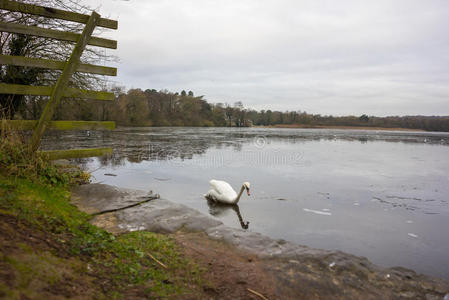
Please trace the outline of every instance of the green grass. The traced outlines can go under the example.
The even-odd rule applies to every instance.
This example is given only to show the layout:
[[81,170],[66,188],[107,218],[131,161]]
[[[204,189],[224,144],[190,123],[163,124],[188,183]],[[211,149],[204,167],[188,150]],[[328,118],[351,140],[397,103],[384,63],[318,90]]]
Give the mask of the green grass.
[[[96,275],[106,279],[110,288],[109,295],[119,295],[131,286],[144,289],[146,293],[160,297],[188,293],[187,286],[201,286],[201,270],[195,265],[183,258],[175,243],[168,237],[148,232],[133,232],[116,236],[89,223],[89,215],[85,214],[69,203],[70,195],[65,185],[45,185],[33,182],[27,179],[13,179],[0,177],[0,213],[5,213],[16,218],[18,222],[22,222],[36,229],[48,233],[72,256],[79,257],[90,264]],[[14,261],[9,263],[22,274],[35,274],[42,273],[38,264]],[[29,282],[29,276],[23,275],[19,285],[21,289]],[[148,253],[166,265],[167,269],[162,267],[150,257]]]
[[[133,232],[116,236],[89,223],[90,216],[80,211],[70,203],[69,185],[86,180],[87,176],[78,170],[68,172],[51,164],[35,154],[28,154],[25,147],[16,141],[2,140],[0,146],[0,218],[14,218],[17,226],[45,237],[52,251],[33,248],[33,243],[25,240],[15,244],[16,249],[15,253],[6,253],[0,244],[0,263],[14,274],[14,283],[2,282],[0,277],[0,297],[20,298],[21,293],[31,298],[40,296],[33,278],[37,278],[45,285],[52,286],[57,285],[71,276],[99,278],[93,286],[98,288],[96,297],[109,299],[116,298],[125,298],[129,290],[137,290],[149,298],[191,294],[195,293],[204,285],[201,278],[204,271],[183,257],[181,249],[169,237],[148,232]],[[161,266],[149,256],[152,255],[168,267]],[[97,287],[98,281],[102,284]]]

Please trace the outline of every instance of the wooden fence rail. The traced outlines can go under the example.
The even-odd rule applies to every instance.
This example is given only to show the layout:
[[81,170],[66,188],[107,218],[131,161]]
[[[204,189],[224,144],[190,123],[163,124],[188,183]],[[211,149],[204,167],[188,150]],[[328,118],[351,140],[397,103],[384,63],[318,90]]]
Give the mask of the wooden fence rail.
[[[37,27],[11,23],[6,23],[0,22],[0,31],[21,34],[26,34],[36,36],[56,39],[65,41],[76,42],[80,39],[81,35],[76,33],[62,31],[44,28]],[[89,39],[87,40],[87,44],[90,45],[108,48],[115,49],[117,48],[117,42],[113,40],[101,38],[91,37],[89,34]]]
[[[63,70],[54,86],[36,86],[0,83],[0,94],[38,95],[50,97],[39,120],[20,121],[16,120],[8,120],[10,127],[23,130],[34,129],[30,142],[30,151],[37,151],[40,145],[43,136],[47,128],[62,130],[76,129],[81,130],[94,129],[111,130],[115,128],[115,122],[85,121],[50,121],[62,97],[94,99],[99,100],[114,100],[114,94],[109,92],[78,89],[68,87],[69,80],[75,72],[82,72],[112,76],[116,76],[117,72],[116,68],[80,63],[80,58],[86,46],[90,45],[113,49],[118,48],[115,40],[93,37],[92,34],[96,26],[114,29],[118,28],[117,21],[101,18],[99,14],[94,11],[91,16],[62,10],[8,0],[0,0],[0,9],[58,19],[86,24],[81,34],[21,24],[0,22],[0,31],[18,34],[25,34],[77,43],[67,61],[61,61],[38,58],[4,55],[0,55],[0,64],[27,67],[43,68],[53,70]],[[92,149],[52,150],[46,154],[50,159],[74,157],[96,156],[111,153],[113,149],[107,148]]]
[[[26,57],[6,55],[0,55],[0,64],[5,64],[18,66],[42,68],[56,70],[63,70],[65,67],[65,62],[54,60]],[[89,64],[84,64],[80,63],[77,68],[75,72],[80,72],[96,74],[100,75],[117,76],[117,69],[115,68],[95,65]]]
[[[66,11],[53,8],[12,1],[8,0],[0,0],[0,9],[6,10],[14,12],[18,12],[41,16],[51,18],[59,19],[76,22],[78,23],[87,24],[90,16],[82,14]],[[118,29],[118,22],[114,20],[100,18],[98,22],[97,26],[103,27],[111,29]]]
[[[111,121],[50,121],[48,125],[48,129],[59,130],[111,130],[115,129],[115,122]],[[33,130],[36,126],[38,121],[36,120],[4,120],[9,128],[17,130]]]
[[[30,95],[41,96],[51,96],[55,86],[33,86],[14,84],[4,84],[0,83],[0,89],[1,93],[6,94]],[[95,100],[114,100],[114,94],[109,92],[99,91],[95,91],[79,89],[71,88],[66,88],[64,91],[63,97],[74,98],[83,98]]]

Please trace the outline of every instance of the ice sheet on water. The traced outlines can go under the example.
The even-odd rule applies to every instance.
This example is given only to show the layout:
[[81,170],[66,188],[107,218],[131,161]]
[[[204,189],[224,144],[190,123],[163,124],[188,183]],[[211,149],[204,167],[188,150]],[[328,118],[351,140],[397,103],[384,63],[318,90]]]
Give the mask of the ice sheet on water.
[[332,213],[324,211],[314,210],[306,208],[303,208],[304,211],[309,212],[310,212],[321,215],[328,215],[328,216],[332,215]]

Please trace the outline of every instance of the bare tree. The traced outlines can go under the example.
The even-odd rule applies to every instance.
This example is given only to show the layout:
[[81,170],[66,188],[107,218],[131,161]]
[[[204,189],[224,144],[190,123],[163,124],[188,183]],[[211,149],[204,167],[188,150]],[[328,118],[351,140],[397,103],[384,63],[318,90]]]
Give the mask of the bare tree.
[[[73,50],[74,43],[47,38],[0,32],[0,54],[23,56],[66,61]],[[26,67],[8,66],[1,65],[0,70],[0,82],[9,83],[35,85],[53,85],[62,72],[58,71]],[[69,32],[80,33],[84,27],[84,24],[56,19],[49,18],[17,12],[13,12],[0,10],[0,22],[17,23],[32,26],[36,26]],[[1,94],[0,99],[0,114],[13,119],[15,113],[22,108],[25,114],[36,116],[36,105],[42,106],[42,97]],[[80,4],[80,0],[38,0],[32,1],[26,0],[27,3],[71,11],[79,13],[90,14],[93,9]],[[87,89],[104,88],[106,79],[102,76],[78,72],[73,75],[69,86]],[[89,46],[84,51],[80,61],[84,63],[102,63],[118,59],[114,56],[107,55],[105,49]],[[96,29],[96,35],[101,34],[103,29]]]

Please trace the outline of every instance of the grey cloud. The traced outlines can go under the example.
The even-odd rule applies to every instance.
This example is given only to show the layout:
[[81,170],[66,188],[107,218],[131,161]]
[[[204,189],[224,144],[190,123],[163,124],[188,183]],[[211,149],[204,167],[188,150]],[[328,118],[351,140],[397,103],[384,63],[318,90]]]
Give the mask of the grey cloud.
[[449,115],[449,39],[447,33],[449,26],[449,0],[398,0],[360,1],[354,0],[332,1],[249,0],[235,1],[201,0],[109,1],[85,0],[86,4],[100,8],[100,13],[119,19],[119,31],[107,33],[119,41],[118,54],[122,60],[117,80],[129,87],[136,87],[174,90],[190,89],[212,101],[243,101],[245,105],[258,109],[304,110],[315,113],[344,115],[365,113],[378,115],[427,114]]

